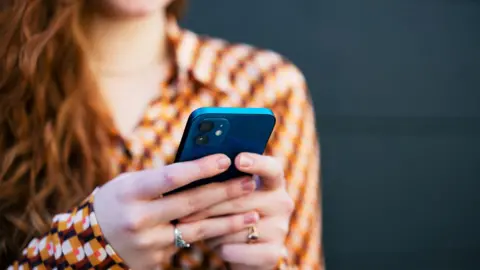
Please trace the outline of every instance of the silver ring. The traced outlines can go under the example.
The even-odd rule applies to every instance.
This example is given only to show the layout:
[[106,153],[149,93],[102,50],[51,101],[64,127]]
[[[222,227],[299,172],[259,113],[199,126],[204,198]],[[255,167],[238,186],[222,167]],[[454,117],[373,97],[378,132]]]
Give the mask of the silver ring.
[[174,242],[176,247],[181,248],[189,248],[190,246],[190,244],[188,243],[183,239],[181,231],[175,226],[174,229]]

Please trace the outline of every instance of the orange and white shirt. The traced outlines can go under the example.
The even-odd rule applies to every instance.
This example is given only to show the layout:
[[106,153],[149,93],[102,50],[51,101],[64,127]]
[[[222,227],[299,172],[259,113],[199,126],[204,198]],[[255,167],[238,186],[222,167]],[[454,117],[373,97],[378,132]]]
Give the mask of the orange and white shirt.
[[[319,194],[319,147],[316,133],[314,113],[304,77],[292,63],[274,52],[259,49],[243,44],[231,44],[219,39],[198,35],[179,28],[175,22],[169,22],[167,34],[174,49],[175,63],[171,78],[162,87],[160,95],[150,103],[142,119],[131,136],[113,141],[111,151],[112,165],[116,174],[161,166],[172,162],[189,114],[198,107],[266,107],[272,109],[277,118],[277,124],[265,153],[278,157],[284,165],[288,191],[296,204],[285,244],[289,253],[278,265],[278,269],[323,269],[321,242],[321,226]],[[22,256],[9,268],[17,269],[129,269],[103,236],[97,222],[93,205],[94,193],[81,204],[67,213],[59,213],[54,217],[50,231],[41,238],[33,239],[25,248]],[[199,242],[188,249],[181,249],[165,269],[227,269],[225,263],[211,250]]]

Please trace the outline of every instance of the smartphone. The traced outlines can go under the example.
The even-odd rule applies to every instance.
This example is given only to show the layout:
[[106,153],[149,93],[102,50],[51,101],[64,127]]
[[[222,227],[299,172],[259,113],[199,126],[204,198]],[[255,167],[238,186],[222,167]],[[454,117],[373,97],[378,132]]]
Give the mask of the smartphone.
[[212,178],[202,179],[168,193],[166,195],[182,191],[215,182],[220,182],[246,175],[248,174],[239,171],[233,164],[234,159],[239,153],[246,152],[261,154],[264,152],[275,125],[276,121],[275,115],[270,109],[264,108],[236,108],[214,107],[204,107],[193,111],[189,117],[176,155],[175,162],[181,162],[195,160],[209,155],[221,153],[227,155],[232,161],[232,166],[226,171]]

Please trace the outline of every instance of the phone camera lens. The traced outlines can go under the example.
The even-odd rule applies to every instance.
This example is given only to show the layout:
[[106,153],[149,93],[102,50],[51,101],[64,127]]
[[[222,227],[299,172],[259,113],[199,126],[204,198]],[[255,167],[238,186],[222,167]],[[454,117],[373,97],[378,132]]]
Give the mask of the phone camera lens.
[[204,145],[208,144],[209,140],[207,136],[206,136],[200,135],[202,136],[198,136],[195,140],[196,144],[200,145]]
[[212,130],[214,126],[214,123],[211,121],[203,121],[199,126],[199,130],[202,132],[208,132]]

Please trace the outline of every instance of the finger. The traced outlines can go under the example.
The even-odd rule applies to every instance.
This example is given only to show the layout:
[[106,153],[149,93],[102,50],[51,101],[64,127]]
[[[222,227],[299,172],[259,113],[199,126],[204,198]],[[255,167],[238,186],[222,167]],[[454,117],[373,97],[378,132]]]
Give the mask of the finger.
[[136,199],[156,199],[161,195],[201,179],[208,178],[220,174],[229,168],[231,164],[230,160],[226,155],[220,154],[216,154],[192,161],[176,163],[160,168],[131,173],[132,181],[128,187],[132,190],[127,191]]
[[285,190],[279,190],[274,192],[268,191],[256,191],[250,194],[217,204],[199,212],[184,218],[180,219],[180,222],[189,222],[199,220],[210,217],[221,216],[229,214],[243,213],[249,211],[258,211],[261,216],[268,216],[286,214],[291,214],[295,206],[293,201]]
[[204,219],[210,217],[221,216],[229,214],[233,214],[242,213],[254,210],[258,211],[261,216],[263,216],[268,212],[274,208],[278,207],[273,203],[271,193],[263,191],[257,191],[250,194],[230,200],[221,202],[184,218],[180,219],[180,222],[190,222],[199,220]]
[[[255,212],[250,212],[244,214],[234,215],[227,217],[216,218],[208,219],[191,223],[177,225],[178,230],[181,232],[183,240],[188,243],[192,243],[211,238],[223,235],[235,233],[242,230],[247,227],[258,222],[260,216]],[[174,236],[174,227],[170,225],[166,226],[158,226],[151,230],[146,234],[142,235],[142,239],[148,243],[151,248],[154,242],[157,248],[161,248],[172,245],[175,241]]]
[[135,250],[149,252],[155,250],[161,250],[162,256],[168,257],[172,255],[178,251],[178,248],[172,245],[171,239],[173,234],[173,229],[171,225],[164,225],[162,224],[142,231],[136,234],[135,237],[131,237],[132,241],[131,245],[133,246]]
[[259,219],[258,213],[254,212],[250,212],[244,214],[234,215],[226,217],[222,217],[202,220],[192,223],[182,224],[178,224],[177,227],[182,233],[185,241],[191,243],[208,239],[219,236],[224,235],[232,234],[240,231],[252,225],[257,223]]
[[256,244],[229,244],[221,246],[219,254],[222,259],[227,262],[235,264],[239,264],[251,266],[261,266],[267,268],[273,268],[284,255],[285,253],[283,246],[277,244],[260,243]]
[[[259,243],[275,243],[280,244],[284,243],[284,241],[289,229],[288,217],[286,218],[277,218],[261,219],[255,226],[257,230],[259,237],[257,241]],[[213,238],[207,241],[207,245],[214,249],[221,245],[230,244],[243,244],[247,243],[248,239],[249,229],[248,228],[236,233]]]
[[274,189],[285,186],[284,174],[284,170],[280,163],[274,158],[269,156],[265,156],[252,153],[241,153],[236,157],[235,162],[235,166],[240,170],[247,173],[261,176],[262,183],[262,187],[269,189]]
[[156,224],[179,219],[197,212],[219,203],[223,201],[227,201],[253,192],[255,188],[255,184],[251,177],[242,177],[240,178],[220,183],[214,183],[186,191],[167,196],[159,200],[152,201],[148,203],[148,210],[151,221]]

